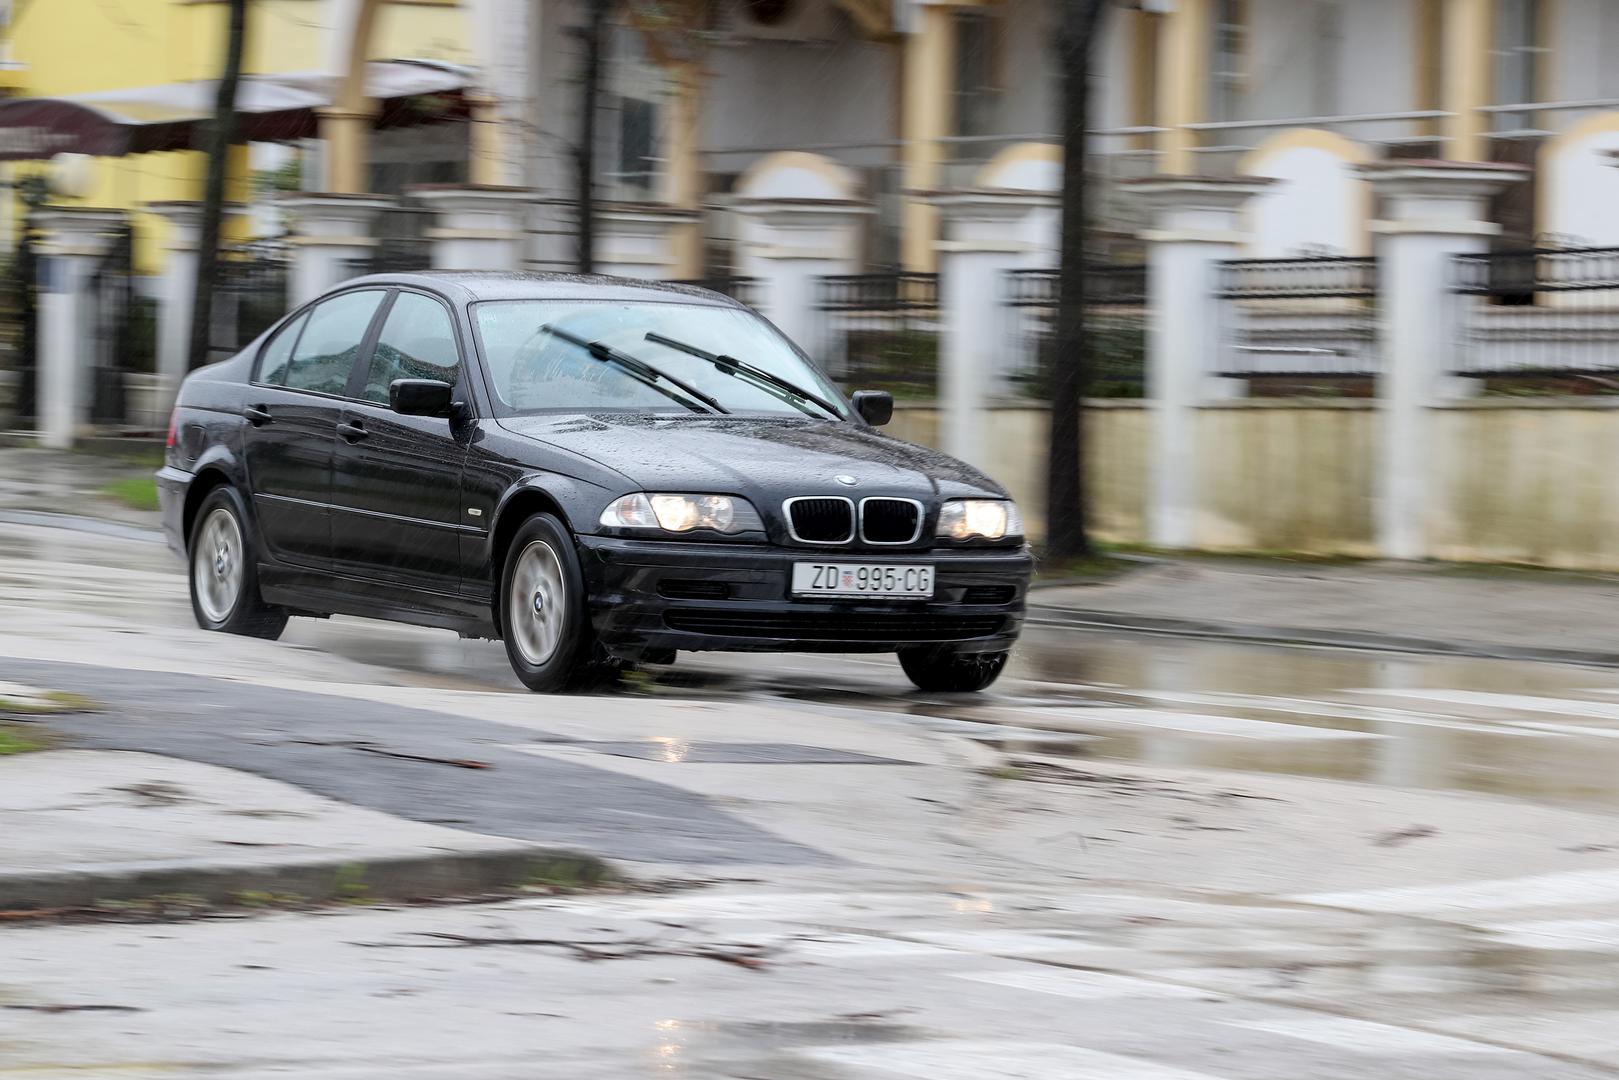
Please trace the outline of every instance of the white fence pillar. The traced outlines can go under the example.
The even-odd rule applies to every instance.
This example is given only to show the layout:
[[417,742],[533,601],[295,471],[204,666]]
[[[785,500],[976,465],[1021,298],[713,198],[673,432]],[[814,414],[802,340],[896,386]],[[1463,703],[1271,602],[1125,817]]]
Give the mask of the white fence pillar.
[[1429,553],[1425,524],[1431,508],[1432,406],[1448,395],[1464,309],[1449,292],[1452,255],[1483,251],[1500,227],[1489,221],[1487,198],[1508,184],[1524,179],[1522,167],[1484,164],[1387,161],[1360,167],[1383,201],[1386,216],[1372,226],[1379,235],[1379,312],[1382,373],[1379,380],[1381,424],[1376,503],[1377,543],[1383,557],[1420,560]]
[[701,213],[658,204],[637,204],[621,203],[600,208],[596,216],[599,245],[596,260],[600,272],[623,277],[660,281],[678,279],[679,259],[674,240],[679,231],[701,221]]
[[313,193],[288,197],[280,203],[292,218],[295,234],[290,241],[294,249],[294,260],[289,282],[289,301],[293,307],[308,302],[338,283],[356,275],[350,263],[367,257],[376,245],[371,227],[378,214],[394,205],[394,201],[384,196]]
[[109,210],[50,207],[36,211],[35,221],[42,233],[39,250],[42,261],[39,276],[39,339],[38,422],[42,445],[54,449],[71,449],[81,425],[87,421],[97,313],[86,294],[97,261],[110,249],[114,231],[126,220],[121,213]]
[[936,195],[930,201],[941,208],[944,238],[935,244],[939,253],[941,335],[939,349],[939,390],[942,408],[943,448],[950,454],[984,469],[990,465],[990,455],[987,404],[1000,393],[1009,349],[1004,305],[1006,272],[1037,264],[1045,248],[1029,225],[1039,215],[1057,205],[1057,195],[1028,191],[974,190]]
[[435,212],[435,226],[427,232],[432,242],[432,263],[436,269],[478,270],[520,270],[524,264],[528,239],[528,220],[537,196],[526,188],[469,185],[415,187],[409,192],[416,201]]
[[851,200],[738,199],[735,205],[748,223],[739,261],[741,276],[758,279],[757,308],[811,356],[823,361],[822,320],[816,315],[817,279],[824,276],[854,274],[858,269],[858,221],[871,209]]
[[160,380],[157,405],[167,412],[189,367],[190,335],[201,220],[201,203],[177,200],[147,203],[145,208],[163,217],[169,228],[169,237],[159,286],[156,335],[157,371]]
[[1220,301],[1217,296],[1217,263],[1236,257],[1244,240],[1239,213],[1245,203],[1269,184],[1269,180],[1167,177],[1147,179],[1129,185],[1151,205],[1153,227],[1142,235],[1148,242],[1148,294],[1150,306],[1147,357],[1147,382],[1153,417],[1148,492],[1148,538],[1153,545],[1173,549],[1192,547],[1195,543],[1197,510],[1197,407],[1214,395],[1207,384],[1222,343]]

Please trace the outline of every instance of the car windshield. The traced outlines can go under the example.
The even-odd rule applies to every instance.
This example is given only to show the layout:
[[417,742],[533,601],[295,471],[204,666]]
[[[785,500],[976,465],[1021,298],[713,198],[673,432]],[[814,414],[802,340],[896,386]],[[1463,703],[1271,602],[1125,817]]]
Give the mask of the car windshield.
[[474,305],[475,317],[494,394],[506,408],[518,412],[561,409],[717,413],[779,413],[826,418],[829,411],[815,399],[831,404],[840,418],[848,415],[837,391],[770,326],[748,310],[725,306],[682,303],[560,300],[485,301]]

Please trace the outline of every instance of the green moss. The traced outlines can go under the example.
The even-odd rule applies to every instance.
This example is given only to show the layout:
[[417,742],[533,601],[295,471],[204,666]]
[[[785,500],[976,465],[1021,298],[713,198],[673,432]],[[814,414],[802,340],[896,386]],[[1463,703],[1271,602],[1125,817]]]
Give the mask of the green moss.
[[44,733],[22,725],[12,724],[0,724],[0,757],[17,755],[49,749],[51,744]]
[[88,697],[64,691],[49,690],[41,693],[38,699],[25,701],[0,696],[0,714],[19,716],[50,715],[64,713],[89,712],[99,711],[102,707],[100,703]]

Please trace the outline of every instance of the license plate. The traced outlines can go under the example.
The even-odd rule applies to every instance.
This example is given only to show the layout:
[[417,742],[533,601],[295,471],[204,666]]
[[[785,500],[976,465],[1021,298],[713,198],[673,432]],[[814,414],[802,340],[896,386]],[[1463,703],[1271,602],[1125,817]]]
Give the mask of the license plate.
[[880,564],[801,562],[794,565],[792,575],[792,593],[796,596],[853,596],[931,598],[934,586],[934,567],[930,565],[886,565]]

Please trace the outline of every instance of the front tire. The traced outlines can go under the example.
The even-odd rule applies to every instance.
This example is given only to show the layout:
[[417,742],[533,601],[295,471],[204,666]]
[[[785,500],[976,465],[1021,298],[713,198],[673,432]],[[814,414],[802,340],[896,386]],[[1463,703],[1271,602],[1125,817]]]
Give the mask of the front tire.
[[210,491],[197,512],[188,547],[190,569],[189,578],[192,607],[197,624],[203,629],[271,640],[278,639],[289,619],[286,611],[262,603],[256,575],[257,557],[251,542],[243,500],[234,488],[224,484]]
[[585,585],[574,541],[566,527],[554,516],[542,513],[529,518],[519,529],[511,544],[502,575],[500,612],[502,636],[513,671],[529,690],[544,693],[562,692],[590,681],[598,667],[592,663],[597,647],[589,618]]
[[986,653],[962,653],[950,646],[930,646],[900,650],[898,657],[904,672],[920,690],[932,692],[975,692],[985,689],[998,678],[1005,666],[1009,655],[1006,651]]

